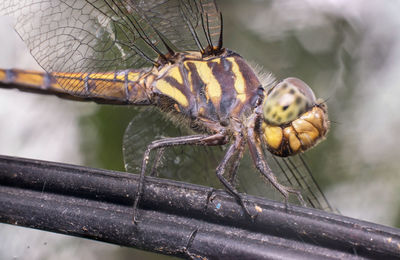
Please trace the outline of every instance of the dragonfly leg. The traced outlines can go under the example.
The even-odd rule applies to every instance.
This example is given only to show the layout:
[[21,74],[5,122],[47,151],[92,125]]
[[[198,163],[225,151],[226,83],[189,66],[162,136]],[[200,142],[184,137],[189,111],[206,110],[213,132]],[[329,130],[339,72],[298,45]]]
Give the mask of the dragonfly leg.
[[196,135],[177,137],[167,138],[154,141],[148,146],[144,154],[140,176],[137,190],[134,202],[133,209],[133,219],[134,223],[137,223],[137,217],[136,215],[137,207],[143,192],[143,187],[146,169],[150,156],[150,152],[156,149],[160,149],[171,146],[186,145],[207,145],[205,146],[222,145],[227,142],[227,136],[223,133],[219,133],[212,135]]
[[302,205],[306,205],[306,204],[300,191],[280,184],[278,180],[273,172],[268,165],[265,160],[261,149],[261,145],[250,133],[248,139],[249,150],[256,168],[284,197],[286,205],[288,202],[290,192],[291,193],[296,195],[298,200]]
[[[234,155],[233,156],[231,160],[233,163],[230,167],[230,168],[225,169],[225,172],[228,172],[228,182],[232,185],[230,186],[235,186],[236,178],[237,173],[240,162],[244,152],[244,145],[243,145],[239,148],[238,149],[239,151]],[[205,211],[207,209],[209,204],[212,202],[215,196],[216,189],[212,188],[209,193],[207,197],[207,203],[205,207]]]
[[198,231],[198,228],[197,228],[191,232],[187,243],[186,244],[183,248],[182,250],[183,254],[189,258],[190,259],[205,259],[205,258],[199,255],[194,254],[190,252],[190,247],[191,247],[196,236]]
[[237,153],[237,158],[239,159],[234,160],[230,170],[228,170],[229,172],[229,182],[233,184],[237,183],[236,182],[236,178],[238,170],[238,168],[240,164],[241,158],[243,158],[244,149],[244,145],[240,147],[238,152]]
[[[232,170],[236,171],[239,164],[235,162],[240,160],[239,156],[243,154],[243,153],[237,151],[243,148],[244,145],[241,138],[237,138],[234,143],[230,145],[224,157],[221,162],[217,168],[217,173],[216,171],[217,176],[228,192],[234,196],[245,212],[252,220],[256,216],[252,215],[246,206],[241,196],[234,186],[233,186],[231,182],[226,179],[223,175],[230,160],[235,160]],[[232,175],[236,175],[235,171]]]
[[165,150],[164,148],[160,148],[157,150],[157,154],[154,160],[154,162],[152,168],[150,172],[150,176],[158,176],[157,169],[160,165],[162,161],[162,158]]

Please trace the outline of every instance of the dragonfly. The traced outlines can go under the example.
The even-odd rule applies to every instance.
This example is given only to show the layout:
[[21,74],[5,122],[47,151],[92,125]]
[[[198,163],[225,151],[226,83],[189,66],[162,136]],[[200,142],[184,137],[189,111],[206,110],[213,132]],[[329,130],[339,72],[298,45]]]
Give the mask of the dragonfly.
[[[291,77],[278,81],[269,73],[263,73],[254,68],[239,54],[223,46],[223,16],[214,0],[57,0],[6,0],[0,3],[0,14],[16,18],[15,28],[45,72],[30,71],[14,69],[0,69],[0,87],[42,94],[50,94],[65,99],[80,101],[92,101],[102,104],[155,107],[178,124],[188,129],[191,134],[175,137],[167,137],[149,142],[141,159],[139,184],[134,201],[134,221],[138,220],[136,212],[142,193],[151,152],[157,152],[152,169],[156,168],[168,148],[179,146],[226,146],[223,157],[216,168],[216,175],[228,193],[235,197],[247,216],[254,217],[245,203],[234,182],[240,162],[247,148],[255,169],[287,200],[293,194],[302,204],[306,204],[300,190],[291,185],[282,185],[272,170],[268,158],[296,156],[313,147],[326,137],[329,127],[327,107],[323,100],[316,98],[311,88],[300,79]],[[311,177],[306,182],[303,176],[310,176],[309,170],[304,175],[298,171],[296,165],[289,159],[279,166],[301,188],[309,189],[309,183],[317,186]],[[321,204],[314,192],[314,198],[306,197],[307,202],[315,207],[330,207],[325,198]],[[129,127],[140,124],[139,117],[134,119]],[[125,157],[129,157],[129,146],[124,146]],[[141,142],[140,135],[133,135],[134,142]],[[304,166],[304,160],[299,163]]]

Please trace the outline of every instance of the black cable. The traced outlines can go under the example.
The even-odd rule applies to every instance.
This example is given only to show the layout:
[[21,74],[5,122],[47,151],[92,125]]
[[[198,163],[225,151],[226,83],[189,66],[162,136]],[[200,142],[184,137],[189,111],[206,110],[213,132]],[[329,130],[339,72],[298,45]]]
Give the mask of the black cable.
[[243,196],[248,207],[258,213],[257,218],[252,222],[237,203],[234,198],[222,191],[215,191],[211,188],[168,180],[147,177],[138,217],[140,222],[135,225],[132,221],[132,206],[137,186],[138,176],[133,174],[103,170],[57,163],[0,156],[0,218],[1,222],[94,239],[125,246],[129,246],[156,252],[189,258],[205,257],[212,259],[268,259],[272,258],[311,259],[331,258],[335,259],[368,258],[393,259],[400,257],[400,230],[354,219],[317,210],[288,205],[252,196]]

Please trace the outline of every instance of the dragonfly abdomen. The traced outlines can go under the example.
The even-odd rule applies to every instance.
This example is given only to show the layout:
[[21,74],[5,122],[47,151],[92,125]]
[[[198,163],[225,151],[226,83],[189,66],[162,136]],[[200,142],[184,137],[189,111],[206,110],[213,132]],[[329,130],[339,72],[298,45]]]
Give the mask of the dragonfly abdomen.
[[136,70],[129,70],[113,72],[99,73],[77,73],[55,72],[50,73],[34,71],[10,69],[0,69],[0,87],[7,88],[16,88],[22,91],[44,94],[50,94],[58,96],[62,98],[81,101],[94,101],[98,103],[117,104],[151,104],[149,99],[150,93],[146,88],[145,80],[148,73],[148,69]]

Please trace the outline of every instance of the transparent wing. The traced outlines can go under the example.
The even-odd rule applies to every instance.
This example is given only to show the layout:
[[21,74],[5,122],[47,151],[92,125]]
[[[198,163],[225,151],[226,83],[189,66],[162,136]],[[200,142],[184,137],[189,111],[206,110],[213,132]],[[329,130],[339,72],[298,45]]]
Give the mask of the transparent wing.
[[191,50],[198,50],[205,47],[210,44],[216,47],[220,38],[221,26],[220,13],[216,4],[215,0],[192,0],[170,1],[150,0],[148,1],[140,1],[140,9],[145,15],[147,21],[151,24],[151,26],[161,33],[163,37],[174,45],[178,51]]
[[[177,146],[179,147],[169,147],[165,149],[161,161],[157,162],[155,159],[157,156],[157,152],[152,152],[149,163],[147,174],[156,174],[157,176],[200,184],[207,185],[211,183],[215,183],[219,184],[217,177],[213,174],[224,154],[224,147]],[[123,147],[123,152],[125,167],[128,172],[139,173],[141,168],[144,152],[147,146],[153,141],[161,138],[188,135],[189,133],[179,128],[166,118],[162,113],[155,109],[138,109],[136,114],[131,121],[124,134]],[[216,186],[221,188],[223,186]]]
[[314,178],[310,169],[306,163],[302,155],[298,155],[290,157],[284,158],[271,155],[267,156],[270,158],[269,163],[274,170],[275,168],[275,172],[281,172],[278,176],[281,183],[287,186],[290,186],[295,188],[301,192],[306,203],[309,207],[316,208],[331,212],[337,212],[332,207]]
[[[213,1],[179,0],[144,1],[140,0],[2,0],[0,4],[0,15],[8,15],[16,18],[16,30],[30,49],[32,54],[41,66],[48,72],[60,72],[95,73],[138,68],[155,64],[158,56],[168,53],[163,41],[180,50],[197,50],[208,45],[208,40],[217,43],[217,33],[220,29],[219,13],[216,5]],[[70,78],[57,79],[61,86],[72,94],[83,95],[82,90],[73,89]],[[97,95],[102,96],[102,90],[96,91]],[[209,33],[210,37],[205,36]]]
[[[215,174],[216,168],[226,152],[224,147],[179,146],[167,148],[164,152],[161,162],[156,162],[157,152],[152,152],[149,163],[148,173],[156,173],[158,176],[173,179],[210,186],[217,188],[223,188]],[[167,119],[159,112],[155,110],[149,111],[138,110],[125,132],[123,143],[123,151],[126,170],[129,172],[138,173],[140,172],[144,152],[148,144],[155,140],[166,137],[180,136],[189,134],[180,129],[171,121]],[[313,178],[310,171],[305,162],[301,157],[285,158],[276,157],[267,152],[266,157],[271,168],[278,178],[281,184],[293,187],[301,191],[304,198],[308,206],[328,211],[334,211]],[[229,170],[224,175],[229,179],[231,179],[238,184],[239,190],[247,193],[266,197],[281,201],[284,201],[281,194],[260,176],[256,171],[252,161],[248,153],[245,153],[245,157],[241,160],[237,176],[231,176]],[[294,196],[290,200],[291,203],[300,204]],[[156,163],[160,163],[156,169],[155,168]]]

